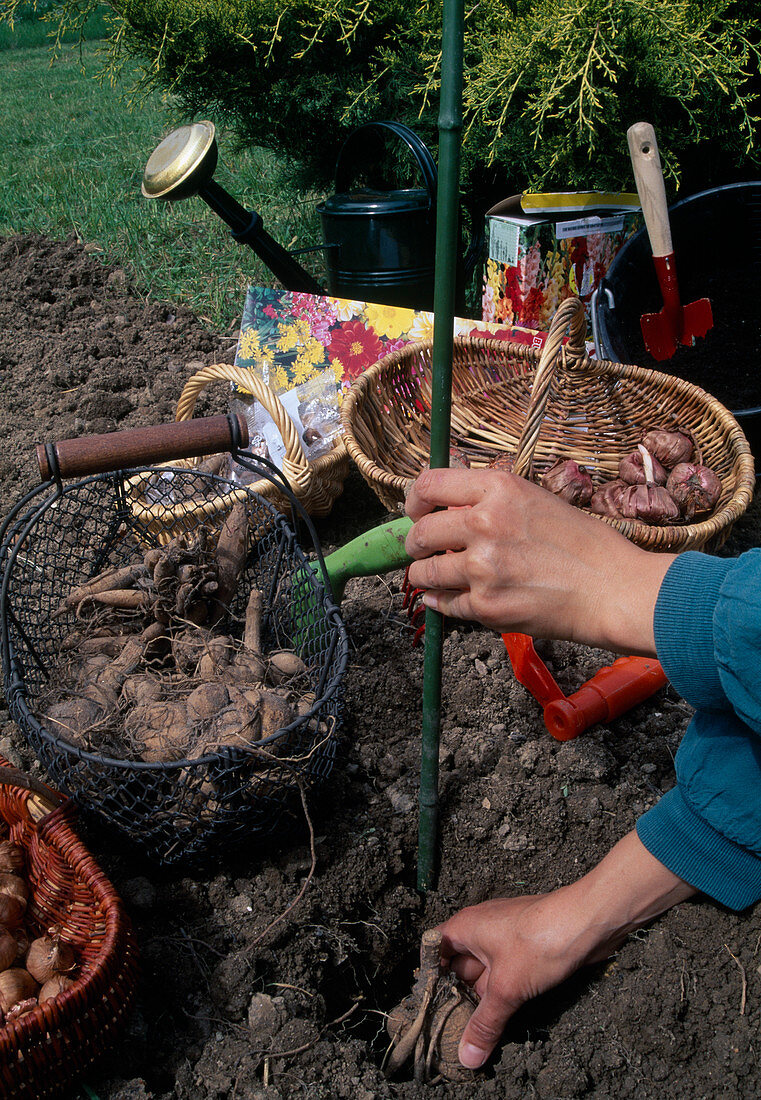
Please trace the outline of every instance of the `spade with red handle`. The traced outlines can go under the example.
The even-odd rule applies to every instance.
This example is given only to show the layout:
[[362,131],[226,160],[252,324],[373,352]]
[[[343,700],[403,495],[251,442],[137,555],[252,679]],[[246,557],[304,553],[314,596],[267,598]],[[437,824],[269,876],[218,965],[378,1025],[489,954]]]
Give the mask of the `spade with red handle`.
[[705,297],[683,306],[680,298],[662,169],[655,132],[651,124],[639,121],[628,129],[627,138],[638,193],[652,252],[655,269],[664,305],[660,312],[642,314],[640,321],[645,347],[656,360],[661,361],[672,357],[678,344],[692,346],[696,339],[704,337],[714,324],[710,300]]

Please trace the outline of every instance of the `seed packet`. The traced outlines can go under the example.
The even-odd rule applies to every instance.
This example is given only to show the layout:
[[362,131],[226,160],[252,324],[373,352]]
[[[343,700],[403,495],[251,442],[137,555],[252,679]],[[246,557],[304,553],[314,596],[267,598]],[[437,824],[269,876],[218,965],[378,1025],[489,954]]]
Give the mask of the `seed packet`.
[[[308,462],[330,451],[341,430],[338,397],[338,387],[333,369],[328,368],[303,383],[288,390],[279,390],[270,375],[267,360],[262,360],[255,368],[264,382],[272,387],[294,424]],[[230,407],[231,412],[241,411],[245,416],[249,425],[250,447],[254,452],[268,458],[282,471],[285,447],[280,431],[272,418],[263,406],[252,397],[246,402],[246,395],[236,388]],[[237,476],[242,476],[248,472],[238,469]]]
[[[230,414],[241,413],[245,418],[248,426],[249,438],[248,450],[256,456],[271,460],[264,429],[266,421],[274,425],[269,415],[260,403],[251,398],[246,402],[244,394],[232,398],[230,402]],[[230,479],[240,485],[249,485],[259,480],[258,475],[233,460],[230,464]]]
[[297,387],[298,403],[297,412],[302,427],[300,437],[307,459],[311,460],[329,452],[341,430],[341,422],[338,407],[338,388],[333,369],[329,368]]

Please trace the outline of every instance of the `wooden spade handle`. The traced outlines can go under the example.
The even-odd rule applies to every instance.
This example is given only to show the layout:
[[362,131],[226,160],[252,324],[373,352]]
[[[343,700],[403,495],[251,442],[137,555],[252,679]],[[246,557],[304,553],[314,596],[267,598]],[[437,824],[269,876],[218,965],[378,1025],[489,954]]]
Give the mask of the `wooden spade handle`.
[[68,439],[54,444],[38,445],[36,451],[42,481],[56,477],[55,464],[61,477],[72,477],[212,454],[237,448],[244,449],[249,441],[247,422],[241,414],[200,418],[119,432]]
[[631,126],[626,133],[636,185],[654,258],[671,255],[673,250],[665,188],[659,152],[654,129],[650,123],[640,122]]

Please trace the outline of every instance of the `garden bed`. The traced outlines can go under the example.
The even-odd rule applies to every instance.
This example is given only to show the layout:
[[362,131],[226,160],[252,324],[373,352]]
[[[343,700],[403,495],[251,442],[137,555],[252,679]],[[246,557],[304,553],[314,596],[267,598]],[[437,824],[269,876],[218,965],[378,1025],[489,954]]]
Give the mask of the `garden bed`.
[[[139,862],[129,850],[86,821],[80,831],[127,904],[139,939],[143,972],[138,1009],[127,1034],[88,1085],[101,1100],[193,1100],[301,1097],[352,1100],[414,1097],[673,1098],[757,1097],[761,1089],[756,1037],[760,1021],[761,909],[735,915],[703,899],[682,905],[627,941],[617,956],[529,1005],[515,1017],[493,1062],[472,1084],[425,1086],[385,1079],[379,1068],[385,1047],[384,1013],[408,990],[421,931],[464,905],[495,895],[549,890],[582,874],[673,784],[673,757],[691,712],[670,687],[615,722],[561,745],[546,732],[537,703],[512,677],[503,644],[495,633],[453,623],[446,631],[441,762],[442,866],[437,888],[422,900],[415,889],[422,649],[413,649],[396,575],[349,582],[343,606],[351,643],[340,756],[332,778],[310,805],[310,815],[277,845],[219,855],[210,871],[169,873]],[[0,380],[4,444],[0,467],[3,514],[35,480],[34,443],[172,419],[184,381],[202,365],[234,358],[235,335],[212,335],[184,308],[145,300],[131,289],[123,272],[105,268],[78,243],[19,237],[0,240]],[[382,507],[354,471],[331,515],[317,524],[327,551],[386,518]],[[568,644],[546,643],[540,649],[566,691],[576,687],[613,656]],[[31,772],[40,771],[5,710],[0,713],[0,753]],[[761,544],[761,513],[756,502],[736,527],[726,553]]]

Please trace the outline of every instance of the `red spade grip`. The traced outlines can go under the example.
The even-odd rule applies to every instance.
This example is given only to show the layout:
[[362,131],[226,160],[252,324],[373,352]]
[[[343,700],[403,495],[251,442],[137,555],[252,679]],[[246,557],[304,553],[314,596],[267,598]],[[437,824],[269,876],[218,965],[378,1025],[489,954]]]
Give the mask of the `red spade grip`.
[[570,740],[594,724],[615,719],[632,707],[648,698],[668,681],[662,667],[655,658],[627,656],[618,659],[611,665],[603,668],[577,691],[571,695],[548,703],[544,709],[544,721],[549,732],[559,741]]

